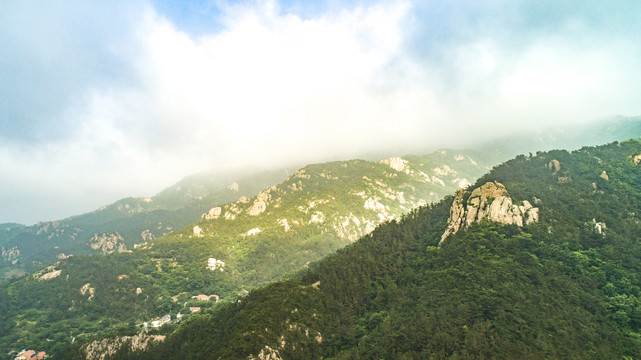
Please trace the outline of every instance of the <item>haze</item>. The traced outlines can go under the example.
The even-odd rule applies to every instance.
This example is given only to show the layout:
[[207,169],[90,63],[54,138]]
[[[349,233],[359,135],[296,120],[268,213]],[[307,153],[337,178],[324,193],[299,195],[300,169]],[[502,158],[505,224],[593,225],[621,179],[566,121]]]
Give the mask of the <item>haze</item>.
[[560,124],[565,125],[615,115],[641,115],[641,3],[626,1],[538,2],[498,1],[242,1],[106,1],[2,1],[0,12],[0,222],[31,223],[62,218],[91,210],[126,196],[150,196],[191,173],[214,168],[279,166],[358,157],[373,153],[423,153],[444,146],[462,148],[472,141]]

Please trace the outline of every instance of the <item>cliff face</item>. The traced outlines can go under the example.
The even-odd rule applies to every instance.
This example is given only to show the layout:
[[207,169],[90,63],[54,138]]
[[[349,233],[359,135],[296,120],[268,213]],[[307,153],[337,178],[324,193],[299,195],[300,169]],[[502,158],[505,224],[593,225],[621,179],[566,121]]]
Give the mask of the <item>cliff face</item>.
[[448,220],[448,226],[441,239],[440,244],[451,234],[458,232],[462,228],[468,228],[472,223],[484,220],[507,224],[514,224],[521,226],[537,222],[539,217],[539,209],[526,200],[522,202],[522,205],[516,205],[503,184],[496,182],[488,182],[481,186],[473,190],[466,203],[463,196],[468,192],[463,188],[457,192],[450,211],[450,216]]
[[146,350],[150,345],[162,342],[165,340],[165,336],[161,335],[153,335],[139,334],[135,336],[126,336],[111,338],[107,338],[94,341],[86,346],[84,350],[87,360],[103,360],[114,354],[124,346],[128,348],[133,352]]

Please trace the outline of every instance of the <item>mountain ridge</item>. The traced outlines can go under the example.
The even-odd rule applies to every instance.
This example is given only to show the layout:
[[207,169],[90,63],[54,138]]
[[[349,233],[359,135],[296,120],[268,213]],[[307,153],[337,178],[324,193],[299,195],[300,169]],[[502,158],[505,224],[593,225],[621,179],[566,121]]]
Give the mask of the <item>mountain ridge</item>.
[[[39,344],[47,350],[46,339],[55,339],[55,344],[63,344],[81,333],[91,334],[113,328],[124,329],[168,313],[189,312],[189,307],[218,305],[191,299],[198,294],[216,295],[219,305],[236,299],[244,291],[295,273],[314,261],[352,242],[381,223],[396,218],[413,207],[436,200],[458,188],[464,178],[468,182],[486,171],[490,166],[476,162],[471,151],[440,151],[429,155],[390,159],[379,162],[356,160],[309,165],[299,170],[279,185],[268,188],[252,198],[243,197],[227,205],[205,209],[199,215],[199,221],[163,237],[142,243],[134,250],[102,256],[72,256],[9,284],[14,310],[8,313],[6,322],[16,321],[9,334],[0,340],[0,348],[10,350],[10,344]],[[118,249],[119,239],[114,236],[97,237],[95,247],[102,249]],[[54,295],[43,298],[42,294]]]
[[[151,198],[125,198],[91,212],[54,221],[44,221],[32,226],[5,226],[7,231],[0,233],[0,246],[4,256],[0,257],[0,279],[9,279],[18,277],[71,255],[119,251],[127,251],[137,244],[181,228],[196,220],[199,213],[213,204],[223,204],[238,199],[230,188],[225,196],[225,188],[241,178],[249,181],[251,190],[243,195],[254,195],[269,185],[277,183],[283,178],[265,171],[246,169],[229,173],[219,172],[208,172],[188,176],[176,184],[165,189]],[[477,158],[488,164],[497,164],[520,153],[555,148],[569,148],[625,139],[632,136],[641,136],[641,117],[618,116],[610,119],[598,120],[584,125],[558,130],[548,129],[532,134],[522,134],[478,144]],[[106,238],[116,239],[117,245],[110,241],[103,247]],[[262,175],[270,179],[264,182],[256,182]],[[217,192],[219,196],[205,196]],[[519,140],[516,144],[513,140],[516,136]],[[68,228],[60,229],[61,223]],[[78,241],[79,235],[85,241]],[[255,174],[252,181],[250,174]],[[47,232],[46,237],[40,235]]]
[[[332,358],[337,359],[372,358],[435,359],[490,358],[634,359],[641,353],[641,277],[636,270],[641,267],[641,244],[637,235],[641,229],[641,193],[635,185],[641,178],[641,167],[633,159],[641,153],[641,141],[627,141],[596,147],[587,147],[571,152],[556,150],[529,157],[520,156],[497,167],[477,181],[469,190],[497,181],[503,184],[513,199],[538,199],[540,221],[521,226],[493,221],[474,222],[468,228],[451,235],[438,247],[455,199],[452,195],[437,204],[414,210],[399,221],[388,222],[353,244],[311,266],[300,275],[256,290],[240,301],[193,317],[177,328],[170,328],[165,341],[144,351],[131,351],[126,348],[114,353],[110,359],[165,359],[206,357],[236,359]],[[554,159],[562,166],[558,171],[547,166]],[[471,191],[463,199],[468,202]]]
[[[0,248],[4,255],[0,259],[0,279],[15,278],[72,255],[77,255],[131,250],[136,244],[148,241],[185,226],[198,219],[203,210],[215,204],[221,204],[234,200],[243,195],[251,196],[266,187],[278,182],[288,175],[289,170],[283,169],[252,172],[245,176],[241,173],[234,173],[222,176],[212,173],[205,173],[188,177],[150,198],[125,198],[91,212],[55,221],[43,221],[31,226],[7,226],[4,232],[0,232]],[[112,239],[108,247],[101,246],[106,238]],[[232,184],[236,184],[235,190],[227,188]]]

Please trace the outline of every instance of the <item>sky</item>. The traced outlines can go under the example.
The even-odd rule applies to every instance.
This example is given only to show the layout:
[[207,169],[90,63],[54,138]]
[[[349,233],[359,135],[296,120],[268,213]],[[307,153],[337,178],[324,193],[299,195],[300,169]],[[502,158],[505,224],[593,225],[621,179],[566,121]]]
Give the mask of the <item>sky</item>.
[[0,2],[0,222],[34,223],[83,213],[128,196],[150,196],[190,174],[210,169],[281,166],[360,157],[375,153],[424,153],[442,147],[464,147],[475,140],[562,124],[570,125],[616,115],[641,115],[641,3],[632,1],[334,1],[129,0],[104,2],[81,0],[26,0]]

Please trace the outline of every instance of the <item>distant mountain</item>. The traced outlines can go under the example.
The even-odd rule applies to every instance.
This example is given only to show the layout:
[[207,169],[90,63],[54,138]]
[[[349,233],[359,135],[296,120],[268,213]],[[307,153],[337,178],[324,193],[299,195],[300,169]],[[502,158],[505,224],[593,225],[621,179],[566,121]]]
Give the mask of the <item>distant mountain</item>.
[[253,196],[266,187],[281,182],[291,172],[285,169],[278,169],[269,171],[239,171],[231,173],[219,173],[211,172],[190,176],[150,198],[126,198],[101,208],[93,212],[57,221],[44,221],[32,226],[25,226],[17,224],[3,224],[0,228],[0,279],[9,279],[29,273],[73,255],[92,254],[101,254],[129,251],[137,244],[154,239],[196,221],[204,211],[212,206],[226,203],[237,200],[240,196]]
[[[151,198],[126,198],[89,213],[57,221],[44,221],[32,226],[13,224],[0,225],[0,241],[0,280],[15,278],[49,265],[58,260],[74,255],[130,251],[133,246],[156,238],[182,228],[198,219],[202,213],[213,206],[225,204],[236,200],[242,196],[248,197],[253,196],[267,187],[278,183],[290,173],[286,169],[259,172],[246,170],[229,173],[221,172],[210,172],[190,176]],[[474,156],[487,166],[497,164],[519,154],[557,148],[566,148],[570,149],[641,136],[641,117],[619,117],[561,129],[546,129],[534,134],[523,134],[486,142],[480,141]],[[465,176],[465,171],[459,168],[458,172],[462,174],[461,179],[473,180],[475,176]],[[439,200],[431,197],[430,201]]]
[[[311,165],[301,169],[276,186],[254,187],[256,196],[234,193],[236,186],[227,179],[207,198],[192,190],[185,196],[183,191],[192,187],[177,185],[150,199],[127,199],[99,210],[102,216],[94,213],[64,220],[75,227],[93,225],[89,239],[77,244],[87,252],[111,254],[103,257],[74,256],[60,261],[19,280],[0,287],[0,301],[4,295],[5,312],[0,306],[0,331],[7,334],[0,338],[0,353],[30,346],[60,352],[69,341],[87,341],[92,335],[113,333],[134,334],[141,328],[136,326],[166,314],[189,313],[191,307],[219,307],[258,287],[282,278],[297,278],[297,273],[313,265],[316,261],[366,235],[379,224],[394,221],[418,206],[434,202],[468,184],[512,153],[527,152],[531,138],[507,139],[488,145],[481,151],[442,150],[425,156],[394,157],[379,161],[354,160]],[[166,214],[164,225],[186,214],[185,209],[190,209],[193,220],[172,228],[181,230],[159,237],[171,229],[154,227],[159,222],[146,220],[153,214]],[[625,137],[639,136],[633,125],[638,118],[623,122],[607,131],[616,132],[625,127]],[[124,234],[128,218],[133,220],[131,236],[139,243],[126,243]],[[192,299],[199,293],[220,302]],[[49,256],[67,254],[54,246]],[[259,184],[262,177],[249,177],[249,183]],[[54,238],[68,233],[66,229],[55,232]],[[562,135],[547,142],[563,141]],[[205,201],[215,196],[219,194],[218,201]],[[182,202],[184,208],[170,208]],[[532,210],[518,203],[528,214]],[[195,182],[207,187],[208,181]],[[57,228],[49,223],[48,232]],[[230,194],[229,200],[221,201]]]
[[416,207],[437,201],[447,194],[472,182],[491,167],[480,154],[470,151],[443,150],[424,156],[395,157],[376,162],[356,160],[309,165],[297,171],[278,185],[267,188],[254,197],[242,197],[236,201],[203,210],[199,221],[171,234],[143,243],[129,252],[118,252],[105,256],[76,256],[65,259],[8,285],[6,290],[13,308],[5,313],[5,324],[14,324],[0,340],[0,354],[17,348],[30,347],[55,350],[52,345],[62,346],[75,337],[117,329],[134,329],[136,325],[166,314],[188,313],[190,307],[215,305],[213,301],[199,301],[191,297],[201,294],[215,296],[221,303],[235,301],[240,294],[301,270],[310,264],[356,240],[382,223],[394,220]]
[[483,153],[494,154],[502,162],[514,157],[519,154],[535,153],[539,151],[547,151],[555,149],[564,149],[571,150],[578,149],[584,146],[592,146],[641,137],[641,116],[618,116],[610,118],[601,119],[575,125],[560,127],[546,128],[533,132],[516,133],[510,136],[491,140],[479,139],[477,145],[471,147]]
[[18,227],[23,227],[24,225],[16,223],[2,223],[4,224],[0,224],[0,230],[7,230]]
[[377,228],[372,234],[313,265],[299,275],[251,292],[243,300],[194,314],[178,327],[167,326],[166,337],[147,338],[147,347],[132,347],[132,340],[120,337],[74,346],[60,352],[62,358],[84,358],[93,349],[99,349],[111,359],[379,359],[636,359],[641,352],[641,196],[641,141],[628,141],[597,147],[586,147],[571,153],[559,150],[519,157],[497,167],[474,184],[439,203],[409,213],[400,221],[392,221]]

